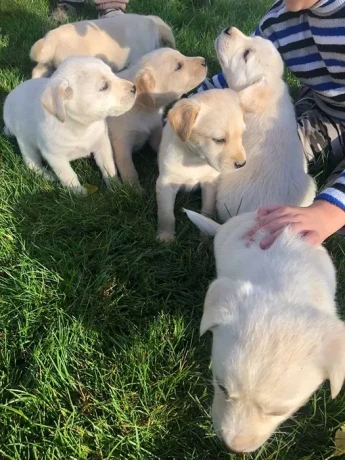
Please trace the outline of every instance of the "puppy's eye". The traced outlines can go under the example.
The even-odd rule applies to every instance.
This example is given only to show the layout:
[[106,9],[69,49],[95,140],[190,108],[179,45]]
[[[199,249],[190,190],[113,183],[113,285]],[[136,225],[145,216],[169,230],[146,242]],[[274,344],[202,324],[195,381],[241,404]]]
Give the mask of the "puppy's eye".
[[175,69],[175,71],[176,71],[180,70],[183,66],[183,64],[182,63],[178,63]]
[[213,141],[217,144],[223,144],[227,141],[226,140],[225,138],[221,138],[217,139],[218,138],[213,138]]
[[247,50],[244,51],[243,57],[246,62],[248,57],[248,56],[250,52],[251,51],[247,49]]
[[228,397],[228,392],[226,388],[221,384],[218,382],[217,383],[218,385],[220,390],[224,393],[224,395]]
[[105,91],[107,90],[109,86],[107,82],[104,82],[101,88],[100,87],[100,91]]
[[272,412],[267,414],[268,416],[273,417],[277,417],[284,416],[286,413],[286,411],[275,411],[277,412]]

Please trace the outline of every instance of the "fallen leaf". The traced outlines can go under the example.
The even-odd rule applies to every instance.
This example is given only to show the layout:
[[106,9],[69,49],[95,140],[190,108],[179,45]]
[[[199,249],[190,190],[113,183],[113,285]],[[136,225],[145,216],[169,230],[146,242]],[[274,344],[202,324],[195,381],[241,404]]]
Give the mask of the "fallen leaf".
[[98,187],[87,183],[85,183],[84,186],[88,191],[89,194],[91,194],[95,193],[98,189]]
[[345,454],[345,425],[343,426],[337,430],[335,436],[335,456],[339,456],[343,454]]

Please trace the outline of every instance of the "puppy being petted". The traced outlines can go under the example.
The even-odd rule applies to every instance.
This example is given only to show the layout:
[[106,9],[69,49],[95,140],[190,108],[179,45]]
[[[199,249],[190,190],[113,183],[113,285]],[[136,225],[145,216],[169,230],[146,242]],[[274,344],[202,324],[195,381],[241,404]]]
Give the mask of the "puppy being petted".
[[106,183],[117,175],[105,119],[109,116],[118,116],[131,109],[136,99],[136,89],[133,83],[116,77],[108,66],[101,59],[85,57],[72,57],[63,62],[50,79],[42,78],[26,81],[14,89],[5,100],[4,109],[4,120],[7,130],[16,137],[24,160],[28,168],[48,178],[54,177],[43,168],[42,158],[46,161],[62,184],[80,193],[87,193],[86,189],[82,187],[76,174],[70,165],[71,161],[88,156],[92,153]]
[[279,236],[273,246],[264,252],[260,247],[260,241],[267,236],[267,231],[259,231],[249,248],[243,236],[255,223],[256,214],[252,212],[236,216],[221,225],[195,212],[187,211],[189,218],[203,231],[215,236],[214,246],[216,263],[217,277],[211,284],[207,292],[200,329],[201,335],[209,330],[213,333],[212,364],[214,394],[212,416],[215,432],[228,448],[238,453],[255,451],[264,444],[282,422],[291,417],[312,395],[325,380],[329,380],[332,398],[336,397],[342,388],[345,376],[345,326],[338,316],[335,302],[336,280],[333,263],[325,248],[308,244],[301,236],[293,234],[287,229]]
[[243,111],[237,93],[229,89],[227,90],[214,90],[195,95],[190,98],[179,101],[168,113],[168,122],[163,131],[163,136],[159,152],[159,175],[156,185],[158,216],[158,238],[163,241],[168,241],[174,239],[175,229],[174,205],[177,192],[182,188],[190,190],[200,185],[202,193],[202,214],[213,215],[215,208],[216,196],[219,176],[221,172],[226,171],[231,175],[237,175],[239,170],[246,167],[246,153],[242,144],[242,138],[245,127]]
[[121,117],[108,117],[108,128],[117,166],[122,180],[138,186],[140,181],[132,159],[133,152],[137,151],[148,141],[153,149],[157,152],[160,144],[163,126],[163,112],[165,107],[178,99],[185,93],[189,92],[203,81],[207,73],[207,67],[205,59],[201,57],[186,57],[176,50],[169,48],[163,48],[147,54],[135,65],[118,74],[121,78],[133,81],[137,88],[137,100],[132,109]]

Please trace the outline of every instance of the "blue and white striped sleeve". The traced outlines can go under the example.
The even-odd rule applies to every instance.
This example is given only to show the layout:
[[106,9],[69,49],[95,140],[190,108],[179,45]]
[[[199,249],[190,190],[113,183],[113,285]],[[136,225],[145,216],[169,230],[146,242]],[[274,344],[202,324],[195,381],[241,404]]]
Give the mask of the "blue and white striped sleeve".
[[332,186],[328,187],[316,196],[315,200],[323,200],[335,205],[345,211],[345,170],[337,179]]
[[[223,89],[228,87],[227,83],[223,74],[223,72],[221,72],[210,78],[205,79],[201,86],[197,89],[197,93],[198,93],[211,89]],[[255,36],[261,35],[260,27],[258,27],[253,33],[252,35]]]

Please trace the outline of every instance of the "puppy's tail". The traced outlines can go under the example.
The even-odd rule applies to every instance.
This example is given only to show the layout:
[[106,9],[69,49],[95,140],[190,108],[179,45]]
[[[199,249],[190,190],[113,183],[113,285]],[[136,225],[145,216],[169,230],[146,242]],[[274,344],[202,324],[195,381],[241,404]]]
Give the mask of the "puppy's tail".
[[184,209],[189,219],[203,232],[211,236],[215,236],[219,229],[220,229],[221,225],[211,219],[204,216],[200,214],[190,210]]
[[37,41],[32,47],[30,51],[30,59],[41,64],[46,64],[50,63],[53,59],[55,54],[55,48],[54,41],[50,39],[49,34],[47,36]]
[[157,26],[159,31],[160,41],[161,41],[160,45],[163,45],[176,49],[176,44],[174,36],[171,27],[166,24],[162,19],[157,16],[149,16],[154,22]]

